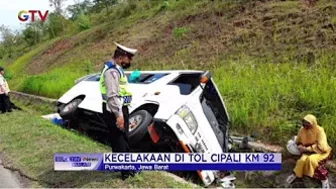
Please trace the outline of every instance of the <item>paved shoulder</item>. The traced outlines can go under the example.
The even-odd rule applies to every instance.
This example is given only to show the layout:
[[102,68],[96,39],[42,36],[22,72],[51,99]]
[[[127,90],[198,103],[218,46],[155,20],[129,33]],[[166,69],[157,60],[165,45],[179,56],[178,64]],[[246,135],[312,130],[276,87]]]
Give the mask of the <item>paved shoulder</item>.
[[21,185],[20,185],[18,180],[11,171],[4,168],[2,164],[1,159],[0,160],[0,188],[21,188]]

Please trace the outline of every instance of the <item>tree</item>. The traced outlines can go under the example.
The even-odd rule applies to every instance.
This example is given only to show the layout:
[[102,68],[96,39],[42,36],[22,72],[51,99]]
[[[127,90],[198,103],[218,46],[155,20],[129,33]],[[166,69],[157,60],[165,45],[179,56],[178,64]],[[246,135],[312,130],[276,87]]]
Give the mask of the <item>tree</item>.
[[[50,4],[50,6],[55,8],[55,12],[56,16],[60,17],[62,26],[62,30],[64,33],[65,29],[65,26],[63,16],[65,16],[63,9],[64,3],[68,0],[49,0]],[[54,32],[55,34],[55,31]]]
[[6,48],[5,50],[4,44],[3,46],[0,42],[0,59],[2,59],[6,53]]
[[0,27],[0,31],[1,35],[3,48],[7,51],[7,53],[11,56],[13,48],[13,47],[16,43],[17,36],[15,34],[8,26],[2,25]]
[[28,26],[23,31],[23,38],[27,43],[29,45],[34,45],[40,42],[42,37],[45,32],[46,29],[45,28],[44,22],[40,21],[35,21],[37,22],[32,22],[26,25]]
[[119,0],[93,0],[94,6],[95,9],[99,9],[97,10],[100,11],[104,8],[108,9],[106,10],[109,11],[109,8],[110,6],[118,4],[121,1]]
[[50,14],[49,14],[47,22],[45,22],[45,29],[49,34],[49,38],[54,38],[61,35],[64,30],[64,18],[60,15],[56,13],[52,13]]
[[90,12],[90,8],[92,7],[92,2],[89,0],[85,0],[81,2],[80,0],[76,0],[74,5],[72,5],[68,6],[67,10],[70,14],[70,18],[71,20],[75,20],[79,17],[78,16],[83,14],[86,15]]
[[49,0],[50,6],[55,8],[55,13],[62,15],[64,14],[63,9],[64,3],[69,0]]

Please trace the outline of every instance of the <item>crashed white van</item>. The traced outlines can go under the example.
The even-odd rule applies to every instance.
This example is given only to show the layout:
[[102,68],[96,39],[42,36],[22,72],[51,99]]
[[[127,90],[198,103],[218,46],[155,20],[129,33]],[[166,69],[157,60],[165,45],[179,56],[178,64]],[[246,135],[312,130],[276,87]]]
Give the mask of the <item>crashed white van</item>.
[[[142,71],[140,80],[136,83],[130,83],[130,88],[134,95],[130,109],[130,123],[132,123],[130,129],[130,140],[131,144],[138,144],[147,135],[155,145],[159,145],[162,151],[194,153],[217,153],[228,152],[230,147],[229,140],[229,129],[230,119],[221,95],[212,78],[210,72],[206,71],[182,70],[184,71],[175,70],[177,71]],[[76,81],[76,85],[63,95],[57,102],[58,111],[61,117],[65,119],[75,119],[81,122],[81,129],[86,130],[96,130],[107,132],[106,126],[104,124],[101,117],[102,111],[102,98],[99,87],[99,81],[100,73],[85,76]],[[223,172],[215,171],[197,171],[205,186],[208,186],[220,177]],[[129,77],[132,72],[124,72]]]

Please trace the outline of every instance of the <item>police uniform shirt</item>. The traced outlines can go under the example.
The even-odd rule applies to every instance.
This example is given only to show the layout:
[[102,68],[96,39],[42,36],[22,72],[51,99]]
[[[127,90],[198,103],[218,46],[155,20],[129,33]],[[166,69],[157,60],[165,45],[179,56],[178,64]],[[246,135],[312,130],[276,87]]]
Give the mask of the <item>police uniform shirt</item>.
[[108,111],[114,113],[116,117],[123,116],[122,107],[122,101],[120,97],[119,96],[119,83],[121,75],[117,69],[109,69],[104,73],[106,90],[107,102],[107,106],[106,106]]

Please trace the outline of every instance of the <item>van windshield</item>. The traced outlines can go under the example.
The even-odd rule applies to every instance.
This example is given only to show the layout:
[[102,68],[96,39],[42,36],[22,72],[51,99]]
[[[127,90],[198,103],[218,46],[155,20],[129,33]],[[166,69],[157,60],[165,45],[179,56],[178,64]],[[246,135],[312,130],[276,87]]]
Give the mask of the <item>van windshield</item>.
[[227,140],[225,140],[229,122],[224,106],[221,100],[221,98],[217,90],[216,89],[212,80],[210,80],[205,86],[203,92],[200,97],[200,101],[202,105],[203,111],[207,118],[216,135],[217,139],[221,146],[223,151],[226,152],[227,150],[228,144],[226,144]]
[[200,79],[201,73],[188,73],[184,74],[181,74],[171,82],[167,85],[174,85],[179,87],[181,96],[182,95],[188,95],[192,93],[200,84]]
[[[149,84],[154,82],[164,77],[165,76],[169,74],[167,73],[158,73],[154,74],[141,74],[139,79],[137,79],[139,80],[133,83],[148,84]],[[128,81],[130,81],[130,75],[132,74],[128,73],[127,72]]]

